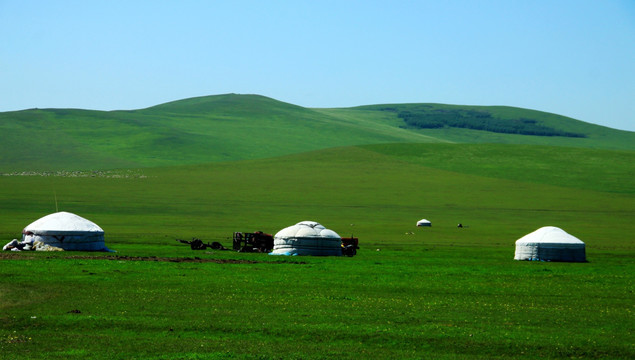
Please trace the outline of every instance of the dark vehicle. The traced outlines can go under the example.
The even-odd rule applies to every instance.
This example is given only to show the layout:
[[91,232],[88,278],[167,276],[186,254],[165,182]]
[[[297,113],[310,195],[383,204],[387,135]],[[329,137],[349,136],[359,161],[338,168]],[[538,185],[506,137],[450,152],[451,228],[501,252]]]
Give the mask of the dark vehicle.
[[207,243],[203,243],[203,241],[197,238],[193,238],[192,241],[189,241],[180,239],[176,239],[176,241],[186,244],[190,245],[191,249],[194,250],[205,250],[208,248],[216,250],[228,250],[221,244],[217,242],[213,242],[212,244]]
[[270,252],[273,248],[274,243],[273,236],[269,234],[264,233],[261,231],[257,231],[253,233],[233,232],[233,250],[241,252],[255,252],[266,253]]
[[341,238],[342,244],[341,243],[342,251],[342,255],[348,256],[351,257],[355,255],[356,255],[356,250],[359,249],[358,242],[358,238],[352,236],[350,237],[343,237]]

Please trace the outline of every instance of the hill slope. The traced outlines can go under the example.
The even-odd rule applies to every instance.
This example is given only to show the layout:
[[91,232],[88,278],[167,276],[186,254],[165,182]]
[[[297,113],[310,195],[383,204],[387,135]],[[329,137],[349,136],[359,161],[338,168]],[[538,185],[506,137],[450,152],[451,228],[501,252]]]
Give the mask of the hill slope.
[[[341,146],[395,143],[446,143],[450,142],[479,143],[488,142],[569,146],[614,149],[635,149],[635,133],[610,129],[551,114],[521,109],[489,107],[478,111],[488,111],[504,119],[518,118],[529,119],[557,130],[572,132],[585,136],[576,138],[556,136],[533,136],[495,133],[487,131],[452,127],[428,129],[413,128],[404,123],[400,113],[426,104],[380,105],[341,109],[308,109],[261,96],[228,94],[193,98],[171,102],[140,110],[108,112],[72,109],[37,109],[0,113],[0,172],[132,168],[265,158]],[[433,105],[440,109],[449,105]]]
[[[477,106],[434,104],[386,104],[350,108],[356,111],[380,113],[393,120],[396,126],[407,128],[415,132],[452,142],[465,143],[494,143],[529,144],[631,150],[635,150],[635,133],[627,131],[613,129],[546,112],[505,106]],[[530,135],[541,134],[546,136]]]

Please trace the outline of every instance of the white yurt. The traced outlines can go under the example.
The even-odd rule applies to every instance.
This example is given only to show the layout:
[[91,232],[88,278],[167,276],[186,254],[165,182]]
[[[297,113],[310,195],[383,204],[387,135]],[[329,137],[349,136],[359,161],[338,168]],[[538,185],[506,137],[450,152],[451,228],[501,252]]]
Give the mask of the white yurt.
[[416,226],[420,227],[423,226],[431,226],[431,222],[429,220],[425,219],[420,219],[416,224]]
[[35,221],[24,228],[22,237],[22,241],[28,241],[34,243],[37,241],[66,250],[87,251],[110,251],[106,246],[104,240],[104,231],[96,224],[84,218],[72,213],[66,212],[57,212],[43,217]]
[[271,255],[305,255],[328,256],[342,256],[341,237],[335,232],[314,221],[303,221],[283,229],[274,235],[274,246]]
[[516,241],[515,260],[561,261],[570,262],[586,262],[585,247],[585,243],[561,229],[553,226],[546,226],[524,236]]

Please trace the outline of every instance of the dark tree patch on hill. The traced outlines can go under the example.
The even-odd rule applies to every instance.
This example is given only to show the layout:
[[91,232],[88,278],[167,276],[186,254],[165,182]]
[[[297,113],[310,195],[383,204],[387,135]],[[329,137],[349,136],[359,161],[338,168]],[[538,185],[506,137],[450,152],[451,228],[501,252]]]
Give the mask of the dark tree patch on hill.
[[402,119],[409,126],[421,129],[431,129],[447,127],[463,128],[501,133],[541,136],[587,137],[583,134],[563,131],[539,124],[536,120],[527,118],[505,119],[495,117],[490,113],[486,111],[482,111],[465,109],[444,109],[426,108],[422,107],[417,109],[403,110],[398,112],[398,117]]

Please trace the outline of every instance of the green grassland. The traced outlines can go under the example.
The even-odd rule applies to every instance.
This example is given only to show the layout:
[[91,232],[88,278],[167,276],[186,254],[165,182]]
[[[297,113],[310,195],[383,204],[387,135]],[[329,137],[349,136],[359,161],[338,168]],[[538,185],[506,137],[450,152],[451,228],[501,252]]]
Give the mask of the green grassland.
[[[189,100],[137,111],[135,116],[93,118],[108,136],[84,126],[81,118],[50,117],[53,111],[43,111],[41,120],[25,117],[46,129],[50,121],[73,122],[63,126],[60,136],[77,146],[46,154],[31,150],[37,165],[29,169],[11,147],[3,154],[0,190],[0,239],[18,238],[23,226],[57,209],[76,213],[97,223],[106,231],[106,244],[117,253],[0,253],[0,357],[15,359],[359,359],[474,359],[601,358],[628,359],[635,357],[634,322],[635,247],[633,241],[635,210],[634,152],[626,140],[631,134],[565,121],[564,131],[587,131],[587,138],[550,137],[544,144],[518,140],[533,137],[502,134],[506,141],[474,141],[467,143],[403,127],[392,113],[370,109],[304,109],[262,98],[246,107],[241,96],[222,96]],[[229,245],[232,231],[262,231],[272,233],[302,220],[315,220],[343,235],[359,236],[361,249],[355,257],[279,257],[223,251],[194,251],[174,240],[196,237]],[[587,263],[514,262],[514,240],[542,226],[557,225],[587,243]],[[170,135],[174,119],[182,119],[170,153],[149,145]],[[236,148],[218,133],[217,143],[207,141],[222,128],[237,144],[260,136],[268,140]],[[275,143],[277,123],[289,141],[266,148],[264,144]],[[41,177],[41,170],[84,170]],[[423,217],[432,221],[432,228],[415,228],[414,223]],[[309,135],[330,130],[330,144]],[[467,129],[436,129],[461,138]],[[191,146],[189,135],[198,131],[203,140]],[[94,146],[78,134],[85,132],[97,137]],[[34,170],[36,175],[17,175],[21,170]],[[3,126],[25,127],[4,119]]]
[[502,119],[531,119],[537,123],[562,131],[584,134],[585,138],[516,135],[457,128],[423,129],[408,128],[396,112],[380,110],[387,108],[410,109],[415,104],[383,105],[336,109],[308,109],[261,96],[228,94],[187,99],[139,110],[106,112],[74,109],[36,109],[0,113],[0,172],[39,170],[93,170],[175,165],[266,158],[340,146],[388,143],[503,143],[549,145],[625,150],[635,150],[635,133],[607,128],[544,112],[508,107],[477,107],[445,105],[427,105],[445,109],[485,110]]
[[[0,177],[2,201],[2,238],[17,237],[21,228],[37,217],[54,211],[53,190],[61,209],[81,214],[105,228],[108,244],[117,254],[64,254],[24,253],[2,260],[0,287],[2,295],[2,351],[16,358],[418,358],[629,358],[635,354],[632,343],[634,197],[629,164],[605,154],[623,180],[596,190],[578,187],[579,178],[571,186],[491,177],[429,167],[412,160],[422,148],[405,155],[399,145],[387,156],[390,146],[372,147],[345,147],[269,159],[190,166],[145,169],[128,178],[12,176]],[[194,252],[173,239],[195,237],[227,244],[232,231],[261,230],[271,232],[305,219],[316,220],[345,236],[352,232],[361,239],[361,250],[355,258],[282,258],[265,255],[215,251]],[[588,264],[513,262],[514,240],[542,225],[558,225],[587,242]],[[583,161],[562,163],[542,157],[543,165],[566,172],[582,165],[599,172],[603,168]],[[433,220],[433,228],[419,229],[413,225],[421,216]],[[491,150],[503,165],[507,154]],[[196,258],[211,262],[177,262]],[[456,229],[458,221],[468,228]]]

